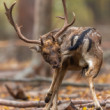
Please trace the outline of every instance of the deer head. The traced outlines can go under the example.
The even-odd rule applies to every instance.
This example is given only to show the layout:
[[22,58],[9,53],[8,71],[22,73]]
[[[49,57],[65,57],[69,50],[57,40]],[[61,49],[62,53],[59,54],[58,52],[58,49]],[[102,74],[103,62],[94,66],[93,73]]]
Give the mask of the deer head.
[[62,0],[63,5],[64,9],[64,13],[65,17],[61,17],[59,15],[58,18],[65,20],[64,25],[61,29],[55,32],[55,34],[53,34],[54,31],[48,33],[42,36],[41,36],[39,40],[30,40],[25,37],[21,32],[20,27],[16,24],[15,23],[12,16],[12,11],[16,3],[13,3],[10,8],[7,8],[6,4],[4,2],[4,6],[6,11],[5,13],[10,23],[14,28],[17,34],[20,39],[27,43],[36,44],[36,46],[35,47],[31,47],[31,49],[35,49],[36,51],[41,53],[45,61],[51,65],[52,65],[53,68],[60,68],[61,62],[61,53],[60,46],[62,43],[62,41],[60,37],[62,33],[66,31],[68,27],[70,27],[75,21],[75,14],[74,17],[71,23],[69,25],[68,20],[67,13],[66,9],[65,0]]

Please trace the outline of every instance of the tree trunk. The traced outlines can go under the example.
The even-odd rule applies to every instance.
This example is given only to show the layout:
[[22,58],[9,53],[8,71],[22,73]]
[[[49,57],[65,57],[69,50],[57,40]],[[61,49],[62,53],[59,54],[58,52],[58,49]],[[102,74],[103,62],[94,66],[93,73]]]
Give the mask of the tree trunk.
[[34,36],[36,39],[40,37],[39,36],[44,34],[48,32],[49,30],[50,32],[51,26],[51,8],[52,0],[36,0],[35,5],[35,15],[34,30]]
[[[49,30],[50,32],[51,24],[51,5],[52,3],[51,2],[53,1],[49,0],[35,0],[35,4],[33,1],[31,5],[31,6],[36,7],[35,8],[34,12],[33,10],[34,13],[33,14],[34,14],[34,18],[33,39],[37,39],[41,36],[39,35],[43,35],[43,34],[48,32]],[[32,61],[30,67],[27,68],[23,70],[24,71],[20,73],[22,74],[16,75],[15,79],[16,78],[21,78],[25,77],[30,74],[33,73],[42,74],[43,76],[46,75],[47,72],[49,75],[50,71],[49,66],[42,61],[44,61],[41,56],[41,54],[37,54],[36,52],[34,53],[33,54]],[[28,36],[30,34],[31,37],[32,33],[32,29],[30,29],[30,27],[32,28],[32,24],[27,23],[31,26],[29,27],[30,26],[26,27],[28,26],[24,27],[28,29],[27,30],[31,33],[27,33]],[[22,16],[23,21],[27,22],[25,21],[28,17],[29,18],[32,20],[32,14],[31,12],[31,18],[26,15],[27,16],[23,15]],[[18,3],[23,5],[23,1],[26,1],[25,4],[29,1],[32,1],[30,0],[20,0],[19,2],[21,3]],[[20,8],[21,11],[19,11],[20,13],[23,9],[24,11],[25,6],[24,9],[22,5],[22,9],[20,6],[21,10]],[[31,11],[32,9],[32,7],[31,8],[31,9],[29,8],[26,9],[28,10],[30,9]],[[26,54],[28,53],[25,54],[23,53],[26,58]],[[34,3],[35,5],[33,6],[32,4]],[[24,14],[27,12],[23,12]],[[21,52],[20,55],[22,54]]]
[[[38,39],[40,36],[41,35],[42,35],[50,31],[51,27],[51,12],[52,0],[36,0],[35,5],[34,24],[34,31],[33,33],[34,39]],[[33,61],[32,59],[33,64],[37,66],[37,67],[42,66],[42,69],[40,69],[40,74],[44,75],[48,75],[45,73],[48,73],[49,75],[50,71],[50,70],[48,66],[44,61],[41,56],[41,55],[35,53],[33,56]],[[43,65],[42,63],[43,61]]]
[[110,21],[108,18],[109,18],[110,14],[109,10],[110,8],[110,0],[86,0],[86,2],[88,6],[88,8],[89,8],[93,11],[95,20],[95,23],[98,24],[105,23],[103,24],[107,23],[108,25],[108,21]]
[[[18,24],[22,26],[21,30],[24,36],[25,35],[27,38],[32,39],[33,35],[33,31],[34,17],[34,6],[35,0],[19,0],[18,5]],[[17,59],[20,61],[22,61],[30,59],[31,55],[32,57],[31,53],[33,53],[28,49],[30,48],[22,47],[24,46],[20,47],[17,49]]]

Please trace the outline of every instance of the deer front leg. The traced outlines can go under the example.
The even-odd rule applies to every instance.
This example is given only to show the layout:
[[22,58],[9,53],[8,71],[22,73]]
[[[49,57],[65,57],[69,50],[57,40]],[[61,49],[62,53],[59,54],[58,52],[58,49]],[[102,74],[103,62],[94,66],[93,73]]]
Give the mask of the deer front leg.
[[53,79],[51,85],[45,98],[45,103],[48,103],[49,102],[52,95],[52,93],[56,80],[58,76],[58,71],[60,70],[55,70],[54,74],[53,75]]
[[[50,110],[50,108],[52,104],[53,100],[55,96],[58,92],[60,86],[65,75],[66,71],[67,70],[63,70],[59,71],[59,74],[56,80],[56,82],[54,86],[51,98],[48,104],[45,109],[46,110]],[[55,106],[53,102],[54,109],[55,107],[56,109],[53,110],[57,110],[57,104]],[[57,103],[57,99],[56,102]]]
[[58,91],[57,91],[53,100],[53,103],[52,110],[58,110],[57,105],[58,95]]

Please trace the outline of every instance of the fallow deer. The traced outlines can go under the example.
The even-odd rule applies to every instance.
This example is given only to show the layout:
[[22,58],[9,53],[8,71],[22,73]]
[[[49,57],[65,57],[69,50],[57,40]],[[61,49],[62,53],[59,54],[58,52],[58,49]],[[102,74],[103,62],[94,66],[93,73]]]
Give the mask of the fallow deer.
[[101,36],[94,28],[90,27],[73,27],[72,25],[74,24],[75,20],[75,16],[70,24],[68,23],[68,19],[66,7],[65,0],[62,0],[63,5],[64,9],[64,17],[57,17],[64,20],[65,20],[64,25],[62,28],[56,31],[52,31],[40,37],[39,40],[30,40],[25,37],[21,32],[20,27],[16,24],[15,23],[12,16],[12,12],[13,8],[16,3],[12,4],[12,5],[9,9],[4,2],[4,8],[5,6],[6,13],[5,13],[10,23],[14,28],[19,38],[25,42],[30,43],[36,44],[36,46],[32,48],[41,53],[45,61],[51,65],[55,72],[53,75],[53,78],[52,83],[48,92],[45,99],[46,105],[45,110],[49,110],[51,106],[52,102],[54,102],[53,105],[53,109],[56,110],[57,110],[57,100],[59,88],[65,75],[66,71],[71,70],[71,71],[76,70],[83,70],[84,73],[88,80],[91,92],[92,92],[94,102],[96,110],[103,110],[99,103],[97,98],[96,95],[93,83],[93,79],[97,76],[101,67],[102,62],[103,58],[103,53],[101,47]]

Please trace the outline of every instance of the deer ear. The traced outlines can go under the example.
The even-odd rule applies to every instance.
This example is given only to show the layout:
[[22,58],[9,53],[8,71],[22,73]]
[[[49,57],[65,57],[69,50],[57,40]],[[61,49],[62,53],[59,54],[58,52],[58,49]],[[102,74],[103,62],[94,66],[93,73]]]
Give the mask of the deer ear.
[[54,36],[51,36],[54,43],[55,39]]
[[57,40],[58,44],[61,45],[63,41],[63,39],[59,37]]
[[51,38],[54,43],[55,39],[51,31],[48,36],[48,38]]
[[41,37],[41,45],[43,46],[44,45],[43,40]]
[[31,47],[30,48],[30,49],[35,50],[38,52],[41,52],[41,46],[37,46],[39,45]]

